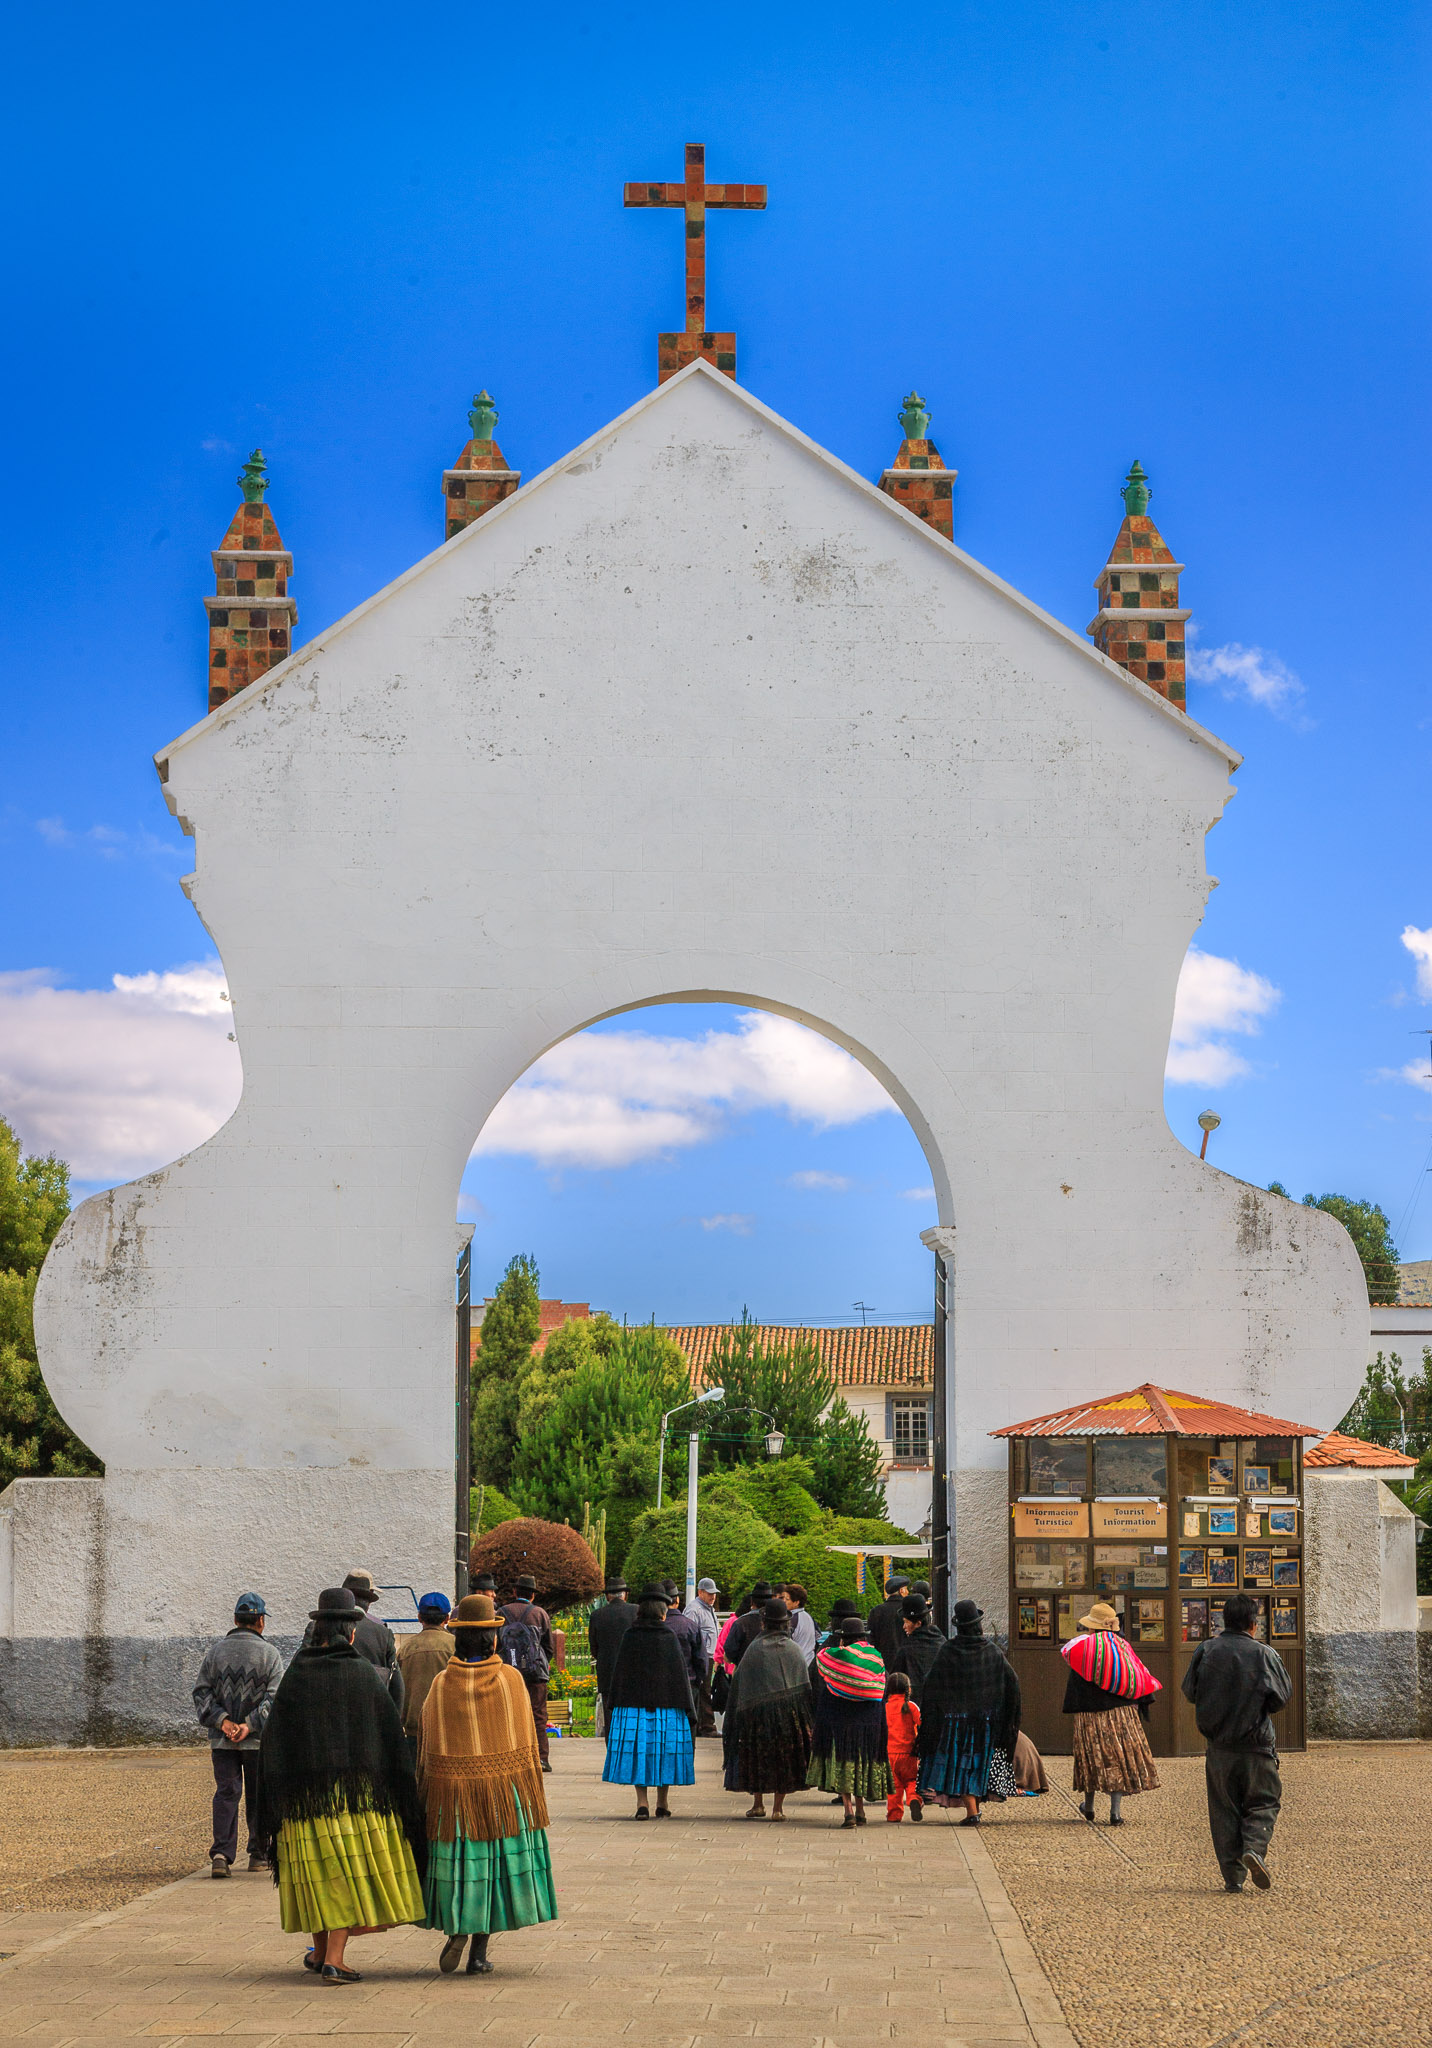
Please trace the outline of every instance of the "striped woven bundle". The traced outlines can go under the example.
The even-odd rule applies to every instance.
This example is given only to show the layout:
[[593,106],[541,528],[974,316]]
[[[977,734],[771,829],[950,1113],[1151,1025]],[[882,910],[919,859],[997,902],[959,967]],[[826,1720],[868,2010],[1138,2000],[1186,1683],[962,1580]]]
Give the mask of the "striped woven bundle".
[[1126,1639],[1110,1628],[1083,1632],[1062,1647],[1061,1654],[1077,1674],[1098,1688],[1121,1700],[1138,1701],[1162,1689],[1161,1683],[1145,1667]]
[[880,1653],[872,1644],[858,1642],[828,1648],[819,1652],[815,1663],[829,1691],[840,1698],[865,1702],[884,1699],[886,1669]]

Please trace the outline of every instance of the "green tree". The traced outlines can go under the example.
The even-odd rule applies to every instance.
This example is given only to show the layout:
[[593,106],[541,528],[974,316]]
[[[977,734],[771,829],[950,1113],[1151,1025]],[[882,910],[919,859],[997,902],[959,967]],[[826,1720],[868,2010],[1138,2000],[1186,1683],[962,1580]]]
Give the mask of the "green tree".
[[93,1475],[103,1469],[91,1453],[67,1428],[54,1406],[39,1370],[33,1329],[33,1303],[39,1267],[69,1209],[69,1167],[53,1156],[23,1158],[18,1138],[8,1123],[0,1118],[0,1490],[17,1477]]
[[531,1365],[533,1347],[540,1332],[539,1277],[536,1261],[521,1253],[511,1260],[483,1317],[480,1339],[472,1364],[472,1474],[474,1481],[507,1487],[518,1435],[522,1379]]
[[609,1562],[615,1562],[619,1453],[623,1484],[631,1484],[636,1464],[647,1470],[636,1447],[649,1446],[652,1465],[656,1458],[662,1412],[682,1401],[689,1389],[683,1356],[664,1334],[649,1325],[623,1332],[604,1357],[596,1348],[558,1382],[552,1404],[520,1439],[513,1463],[513,1492],[529,1513],[555,1520],[580,1521],[584,1501],[608,1508]]
[[764,1437],[772,1424],[786,1435],[791,1451],[808,1452],[818,1435],[823,1414],[836,1396],[835,1380],[822,1364],[813,1338],[801,1334],[791,1344],[766,1346],[748,1311],[744,1311],[740,1323],[721,1333],[706,1375],[709,1384],[723,1387],[725,1399],[702,1410],[702,1435],[710,1444],[710,1456],[717,1465],[730,1467],[759,1462],[765,1458]]
[[851,1410],[843,1397],[838,1395],[823,1419],[811,1455],[816,1498],[839,1516],[883,1517],[886,1503],[881,1476],[882,1460],[879,1446],[871,1435],[864,1417]]
[[1369,1441],[1400,1446],[1405,1432],[1408,1451],[1421,1457],[1432,1450],[1432,1347],[1423,1347],[1422,1371],[1404,1375],[1402,1357],[1395,1352],[1385,1356],[1380,1350],[1369,1366],[1355,1402],[1337,1426],[1342,1433]]
[[[1387,1305],[1397,1302],[1400,1283],[1397,1252],[1387,1216],[1376,1204],[1333,1194],[1317,1196],[1306,1194],[1302,1205],[1319,1210],[1334,1217],[1348,1231],[1363,1266],[1370,1304]],[[1289,1198],[1287,1188],[1275,1181],[1269,1185],[1269,1191]]]
[[[748,1589],[758,1576],[754,1561],[779,1541],[774,1530],[744,1505],[728,1505],[709,1502],[699,1505],[697,1524],[697,1574],[714,1578],[722,1592],[733,1598]],[[648,1510],[638,1518],[625,1562],[625,1572],[633,1593],[653,1578],[672,1577],[680,1586],[684,1581],[686,1549],[686,1512],[684,1504],[660,1511]]]

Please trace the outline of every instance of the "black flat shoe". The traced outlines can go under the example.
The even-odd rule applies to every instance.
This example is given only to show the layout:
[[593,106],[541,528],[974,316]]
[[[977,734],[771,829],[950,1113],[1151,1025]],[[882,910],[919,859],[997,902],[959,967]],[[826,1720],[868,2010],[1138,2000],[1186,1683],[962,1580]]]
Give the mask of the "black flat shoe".
[[303,1966],[306,1970],[316,1974],[321,1973],[323,1965],[317,1958],[314,1950],[310,1948],[303,1957]]
[[668,1806],[658,1806],[655,1810],[654,1818],[673,1818],[672,1811]]
[[854,1815],[847,1815],[840,1824],[842,1829],[854,1829],[856,1822]]
[[493,1974],[494,1964],[486,1957],[480,1958],[474,1954],[470,1954],[465,1970],[465,1974]]
[[1122,1816],[1111,1816],[1108,1823],[1109,1827],[1118,1827],[1126,1824]]
[[361,1973],[343,1966],[324,1963],[321,1970],[322,1983],[334,1985],[358,1983],[362,1981]]
[[639,1821],[649,1821],[651,1817],[650,1810],[645,1806],[639,1806],[636,1810],[634,1818]]
[[450,1974],[455,1972],[460,1962],[468,1937],[463,1934],[457,1934],[448,1938],[440,1953],[438,1967],[443,1974]]

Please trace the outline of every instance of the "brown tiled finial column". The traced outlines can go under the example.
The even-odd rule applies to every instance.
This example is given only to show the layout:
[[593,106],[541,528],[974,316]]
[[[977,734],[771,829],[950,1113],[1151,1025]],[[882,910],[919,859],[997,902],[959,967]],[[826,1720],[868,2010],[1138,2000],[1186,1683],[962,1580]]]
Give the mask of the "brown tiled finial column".
[[452,469],[444,471],[445,540],[453,537],[519,488],[522,473],[509,469],[493,436],[499,413],[489,393],[484,389],[475,396],[468,416],[472,435]]
[[707,208],[765,210],[768,190],[764,185],[708,185],[705,180],[704,145],[685,146],[685,175],[683,183],[627,183],[624,188],[625,207],[682,208],[685,216],[686,331],[660,334],[658,338],[659,382],[664,382],[694,360],[703,359],[734,380],[736,375],[736,334],[706,331],[705,233]]
[[905,434],[893,467],[882,473],[879,487],[949,540],[953,538],[953,487],[958,472],[946,467],[936,445],[927,437],[931,415],[918,393],[911,391],[898,415]]
[[298,611],[288,592],[293,564],[264,499],[268,478],[262,450],[253,450],[238,479],[244,495],[219,549],[212,554],[217,595],[204,600],[209,619],[209,711],[214,710],[264,672],[288,658]]
[[1176,561],[1147,513],[1152,491],[1139,461],[1134,461],[1122,490],[1126,513],[1105,567],[1096,581],[1100,608],[1086,630],[1102,651],[1186,713],[1186,624],[1191,612],[1179,606],[1179,577],[1184,565]]

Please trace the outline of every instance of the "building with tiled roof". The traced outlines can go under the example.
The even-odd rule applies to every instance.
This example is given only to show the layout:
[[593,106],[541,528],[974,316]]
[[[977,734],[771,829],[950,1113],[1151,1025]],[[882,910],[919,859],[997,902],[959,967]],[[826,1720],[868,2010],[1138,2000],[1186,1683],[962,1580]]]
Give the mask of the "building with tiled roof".
[[[590,1305],[586,1303],[570,1303],[555,1299],[539,1301],[539,1334],[533,1347],[534,1353],[540,1355],[545,1349],[547,1341],[555,1331],[569,1320],[587,1320],[591,1314]],[[475,1316],[471,1332],[471,1349],[474,1360],[481,1345],[481,1325]],[[487,1297],[483,1305],[484,1311],[492,1305],[493,1297]]]
[[[850,1409],[863,1415],[883,1454],[888,1517],[898,1526],[916,1532],[930,1512],[934,1327],[932,1323],[826,1327],[759,1325],[755,1333],[763,1347],[787,1346],[799,1340],[811,1342]],[[686,1355],[696,1390],[713,1383],[712,1365],[719,1345],[733,1325],[670,1326],[666,1333]]]
[[1375,1472],[1381,1478],[1399,1481],[1408,1477],[1418,1464],[1417,1458],[1403,1451],[1333,1431],[1305,1453],[1305,1468],[1350,1469]]

